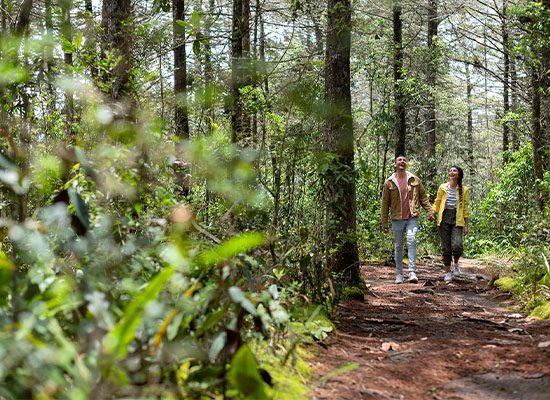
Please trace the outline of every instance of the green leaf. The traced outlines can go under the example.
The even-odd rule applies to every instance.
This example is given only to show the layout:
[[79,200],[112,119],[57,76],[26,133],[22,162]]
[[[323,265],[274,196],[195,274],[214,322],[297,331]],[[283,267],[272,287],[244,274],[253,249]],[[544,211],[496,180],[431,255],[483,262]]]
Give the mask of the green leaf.
[[75,188],[72,187],[68,189],[69,198],[71,202],[74,207],[75,211],[77,217],[85,228],[87,231],[89,228],[90,222],[88,208],[84,201],[80,195]]
[[193,52],[196,56],[200,55],[200,42],[199,40],[195,40],[193,43]]
[[211,346],[209,350],[209,354],[208,354],[210,362],[215,362],[218,356],[225,346],[227,342],[227,334],[225,331],[217,334],[213,341]]
[[200,326],[198,328],[195,332],[195,337],[199,337],[207,331],[213,327],[222,319],[226,312],[226,310],[222,309],[219,310],[210,314],[207,318],[205,322]]
[[201,19],[201,16],[198,10],[195,9],[192,14],[191,17],[191,25],[193,25],[195,27],[199,27]]
[[247,345],[243,345],[237,352],[232,361],[228,375],[229,381],[231,385],[248,399],[261,400],[268,399],[265,384],[260,374],[258,366],[253,354]]
[[228,289],[229,294],[233,302],[237,303],[252,315],[256,316],[257,312],[255,307],[246,296],[240,288],[233,286]]
[[81,45],[83,40],[83,36],[82,31],[78,31],[74,39],[74,48],[78,50],[79,49]]
[[150,282],[148,286],[133,300],[127,306],[121,320],[105,337],[103,341],[103,348],[105,353],[114,355],[115,358],[123,358],[127,353],[127,347],[134,338],[136,330],[142,319],[145,308],[148,303],[156,298],[174,272],[173,268],[166,267],[159,272]]
[[265,236],[258,232],[247,232],[237,236],[233,237],[214,248],[202,254],[200,258],[203,263],[207,265],[214,265],[231,258],[239,254],[260,246],[265,243]]

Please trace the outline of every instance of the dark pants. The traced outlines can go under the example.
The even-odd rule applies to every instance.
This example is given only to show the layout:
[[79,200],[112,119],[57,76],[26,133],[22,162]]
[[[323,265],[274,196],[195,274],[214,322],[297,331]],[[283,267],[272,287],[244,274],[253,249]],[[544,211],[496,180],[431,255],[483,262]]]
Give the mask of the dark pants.
[[451,265],[452,259],[457,263],[463,252],[463,227],[456,226],[456,209],[445,209],[443,212],[442,220],[439,226],[439,231],[441,242],[443,257],[443,264],[448,267]]

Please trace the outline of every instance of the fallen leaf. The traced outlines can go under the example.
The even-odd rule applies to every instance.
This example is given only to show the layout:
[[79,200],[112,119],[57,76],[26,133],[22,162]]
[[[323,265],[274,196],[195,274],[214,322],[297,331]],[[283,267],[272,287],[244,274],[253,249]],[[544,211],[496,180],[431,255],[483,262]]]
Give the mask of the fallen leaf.
[[545,376],[545,374],[543,373],[532,373],[534,374],[530,374],[524,375],[525,380],[526,379],[539,379]]
[[542,342],[538,343],[537,347],[540,348],[545,348],[550,346],[550,341],[545,341],[547,342]]
[[426,341],[428,338],[429,337],[424,337],[419,340],[423,341]]
[[382,345],[382,350],[385,351],[396,351],[399,349],[400,345],[394,342],[384,342]]

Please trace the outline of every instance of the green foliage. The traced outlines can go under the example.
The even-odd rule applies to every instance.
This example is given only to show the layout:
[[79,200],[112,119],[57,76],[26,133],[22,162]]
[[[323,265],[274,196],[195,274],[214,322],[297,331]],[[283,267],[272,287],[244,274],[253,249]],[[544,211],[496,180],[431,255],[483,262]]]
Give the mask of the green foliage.
[[512,292],[514,288],[515,284],[515,280],[511,277],[503,277],[496,280],[495,279],[494,285],[500,289],[507,292]]
[[534,307],[530,314],[530,318],[531,317],[542,319],[550,319],[550,301],[546,301],[541,304]]
[[364,300],[365,291],[363,288],[356,286],[352,286],[354,287],[345,287],[342,294],[342,299],[345,300]]
[[514,252],[533,225],[534,221],[539,221],[539,214],[535,199],[535,179],[533,170],[531,145],[525,145],[518,151],[510,154],[510,161],[502,168],[497,170],[498,183],[488,185],[488,190],[483,202],[476,207],[472,207],[471,218],[471,226],[476,228],[472,233],[466,237],[465,248],[472,254],[481,254],[485,252],[495,251],[505,253]]
[[[232,209],[261,214],[264,197],[255,184],[251,153],[238,150],[224,141],[200,140],[175,146],[157,131],[157,125],[142,121],[138,124],[118,120],[109,104],[89,104],[91,111],[82,122],[86,135],[106,134],[86,148],[76,147],[55,151],[46,146],[20,153],[20,159],[32,159],[30,173],[9,157],[2,155],[0,176],[14,199],[21,202],[33,192],[39,200],[25,222],[7,219],[1,221],[9,231],[9,246],[0,255],[0,364],[1,396],[8,398],[89,398],[97,396],[117,397],[139,390],[141,395],[195,397],[206,391],[222,394],[228,381],[236,397],[265,398],[266,389],[247,342],[270,336],[284,344],[289,317],[281,301],[278,285],[264,286],[257,281],[265,262],[260,254],[250,255],[265,243],[265,235],[254,231],[233,234],[217,229],[223,234],[220,240],[201,227],[200,215],[180,203],[178,172],[172,168],[181,157],[208,180],[210,192],[224,212]],[[148,388],[152,382],[164,382],[153,390]],[[243,378],[239,373],[244,365],[248,375]]]

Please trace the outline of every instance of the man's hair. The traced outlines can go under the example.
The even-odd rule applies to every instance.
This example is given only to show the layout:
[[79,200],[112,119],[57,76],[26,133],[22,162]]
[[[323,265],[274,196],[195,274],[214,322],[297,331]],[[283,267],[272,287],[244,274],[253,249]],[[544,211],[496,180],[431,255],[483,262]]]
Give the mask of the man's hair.
[[407,158],[403,153],[399,153],[395,155],[394,160],[394,161],[398,158],[400,157]]

